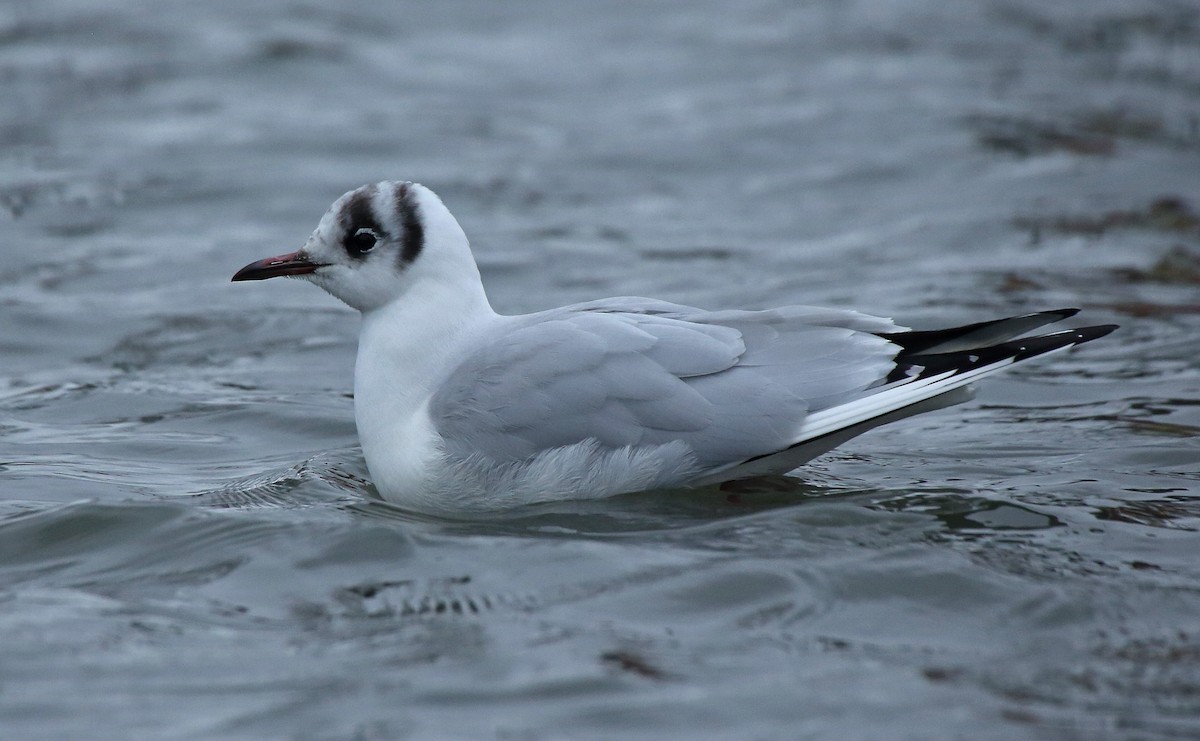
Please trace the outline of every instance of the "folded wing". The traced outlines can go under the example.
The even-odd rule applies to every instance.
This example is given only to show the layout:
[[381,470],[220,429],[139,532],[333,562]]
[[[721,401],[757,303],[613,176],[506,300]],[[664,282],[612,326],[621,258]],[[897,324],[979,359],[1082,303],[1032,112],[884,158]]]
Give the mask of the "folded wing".
[[462,361],[431,402],[431,414],[451,456],[483,455],[498,461],[524,461],[542,451],[594,439],[604,447],[651,446],[682,440],[703,469],[721,467],[789,447],[809,414],[856,397],[886,378],[901,347],[875,333],[902,330],[889,321],[848,312],[794,307],[758,312],[710,312],[648,299],[623,298],[589,303],[518,318],[500,335]]
[[849,312],[797,306],[761,311],[709,312],[650,299],[618,298],[517,317],[483,347],[464,359],[432,400],[430,412],[451,456],[482,456],[496,462],[526,461],[545,451],[590,441],[610,450],[683,443],[703,475],[700,483],[789,470],[854,436],[883,423],[965,400],[968,382],[1019,361],[1103,336],[1116,327],[1099,326],[1014,340],[1030,330],[1075,314],[1073,309],[1056,310],[937,331],[910,331],[885,319]]

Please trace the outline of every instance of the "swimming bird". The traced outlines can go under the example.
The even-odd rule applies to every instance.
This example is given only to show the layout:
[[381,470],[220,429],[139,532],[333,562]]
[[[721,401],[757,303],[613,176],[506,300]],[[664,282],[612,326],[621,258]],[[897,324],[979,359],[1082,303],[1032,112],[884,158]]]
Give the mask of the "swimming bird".
[[1009,365],[1104,336],[1117,327],[1107,324],[1025,337],[1041,326],[1073,316],[1077,309],[1050,310],[933,331],[914,331],[883,318],[846,310],[793,306],[764,310],[705,310],[649,298],[613,297],[522,315],[499,315],[489,304],[466,234],[437,194],[417,183],[385,181],[351,190],[334,202],[300,251],[252,262],[233,275],[234,282],[288,276],[309,281],[362,313],[354,381],[355,418],[364,457],[375,486],[383,499],[429,512],[492,509],[559,499],[591,498],[652,489],[700,487],[790,471],[875,426],[967,400],[970,383]]

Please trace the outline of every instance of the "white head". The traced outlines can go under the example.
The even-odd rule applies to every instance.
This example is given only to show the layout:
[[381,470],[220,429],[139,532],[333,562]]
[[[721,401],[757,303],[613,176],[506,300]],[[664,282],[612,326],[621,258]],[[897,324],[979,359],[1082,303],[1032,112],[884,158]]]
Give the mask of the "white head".
[[332,204],[300,251],[251,263],[234,275],[233,281],[264,279],[279,276],[301,277],[315,284],[353,308],[366,312],[382,307],[407,294],[415,285],[442,285],[449,290],[482,292],[479,276],[465,233],[436,194],[417,183],[384,181],[349,191]]

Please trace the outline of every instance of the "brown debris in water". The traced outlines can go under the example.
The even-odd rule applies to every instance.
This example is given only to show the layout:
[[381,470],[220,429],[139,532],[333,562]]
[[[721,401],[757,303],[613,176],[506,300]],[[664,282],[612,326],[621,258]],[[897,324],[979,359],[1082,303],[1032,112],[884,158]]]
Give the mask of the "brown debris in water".
[[666,680],[667,673],[648,662],[644,657],[627,650],[613,650],[601,654],[600,658],[602,662],[611,664],[622,670],[648,679],[659,680]]
[[1200,215],[1180,196],[1166,195],[1155,199],[1143,209],[1115,210],[1095,216],[1019,217],[1013,220],[1014,226],[1032,231],[1035,243],[1040,242],[1040,233],[1044,231],[1083,236],[1100,236],[1117,229],[1143,229],[1179,233],[1192,233],[1200,235]]

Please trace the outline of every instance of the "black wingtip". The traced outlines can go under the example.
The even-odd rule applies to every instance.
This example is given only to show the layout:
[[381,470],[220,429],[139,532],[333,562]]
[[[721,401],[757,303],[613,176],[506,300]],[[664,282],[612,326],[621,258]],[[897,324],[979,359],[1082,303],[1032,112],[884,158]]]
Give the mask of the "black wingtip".
[[1059,317],[1054,321],[1059,321],[1076,315],[1082,310],[1078,308],[1061,308],[1063,309],[1050,310],[1037,313],[1048,315],[1055,315]]
[[918,377],[925,377],[949,371],[957,373],[1010,359],[1018,362],[1057,350],[1077,345],[1106,336],[1117,329],[1119,325],[1097,325],[1083,328],[1061,330],[1056,332],[1011,340],[984,347],[947,353],[937,352],[928,354],[906,353],[899,357],[896,368],[888,377],[889,382],[911,377],[911,368],[919,368]]
[[1116,330],[1119,329],[1120,325],[1112,324],[1107,325],[1098,325],[1072,330],[1078,334],[1080,338],[1075,344],[1086,342],[1106,336]]
[[1081,312],[1079,308],[1069,307],[1050,310],[1046,310],[938,330],[903,331],[878,335],[902,347],[901,357],[909,355],[940,353],[950,353],[989,348],[1003,342],[1018,338],[1043,326],[1064,320]]
[[1062,348],[1077,345],[1103,337],[1117,329],[1120,325],[1098,325],[1094,326],[1065,330],[1052,333],[1008,342],[989,349],[993,351],[1005,348],[1018,350],[1009,354],[1017,362]]

